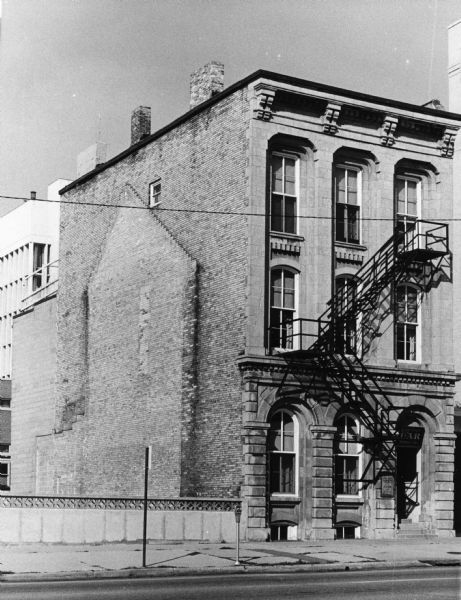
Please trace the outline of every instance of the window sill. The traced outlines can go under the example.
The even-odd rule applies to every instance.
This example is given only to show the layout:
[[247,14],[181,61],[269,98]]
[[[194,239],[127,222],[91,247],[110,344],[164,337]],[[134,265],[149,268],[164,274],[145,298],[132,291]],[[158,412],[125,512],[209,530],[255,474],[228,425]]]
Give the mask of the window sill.
[[270,231],[270,235],[271,237],[284,238],[295,241],[303,242],[305,239],[303,236],[296,234],[287,233],[275,231]]
[[396,359],[396,366],[399,367],[400,365],[405,366],[419,368],[423,365],[420,361],[407,360],[401,359]]
[[362,496],[356,495],[348,495],[342,494],[344,495],[336,495],[336,503],[351,504],[363,504],[364,500]]
[[301,502],[301,498],[295,494],[272,493],[270,496],[270,502],[272,503],[276,502],[289,503],[299,503]]
[[349,249],[353,249],[361,251],[366,251],[368,247],[360,244],[336,241],[334,243],[336,248],[337,247]]

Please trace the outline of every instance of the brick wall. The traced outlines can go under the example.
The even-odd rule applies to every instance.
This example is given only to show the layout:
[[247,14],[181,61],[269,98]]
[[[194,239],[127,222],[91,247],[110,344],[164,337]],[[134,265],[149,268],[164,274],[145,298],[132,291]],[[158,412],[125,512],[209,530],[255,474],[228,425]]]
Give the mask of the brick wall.
[[[58,308],[58,360],[56,425],[58,433],[40,441],[41,456],[49,466],[48,486],[63,493],[139,494],[142,488],[143,446],[153,443],[155,460],[151,483],[154,494],[232,494],[240,482],[241,462],[240,427],[240,378],[234,362],[244,345],[244,326],[246,259],[246,217],[216,214],[118,209],[110,207],[65,205],[62,215],[60,281]],[[67,193],[66,200],[111,204],[127,204],[144,208],[150,182],[160,177],[162,186],[161,209],[190,209],[243,212],[247,205],[246,156],[246,93],[242,89]]]
[[32,494],[36,492],[35,474],[36,470],[36,437],[50,433],[54,425],[54,388],[56,369],[56,298],[52,297],[15,318],[13,328],[14,341],[12,403],[12,436],[11,453],[14,458],[11,477],[12,481],[11,489],[19,494]]

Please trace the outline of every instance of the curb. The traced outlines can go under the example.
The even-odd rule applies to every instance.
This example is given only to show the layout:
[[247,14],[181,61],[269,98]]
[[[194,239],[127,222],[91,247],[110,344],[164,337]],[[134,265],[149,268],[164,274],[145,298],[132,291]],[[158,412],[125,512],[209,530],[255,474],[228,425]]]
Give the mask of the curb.
[[461,566],[461,561],[428,559],[427,561],[423,560],[404,561],[392,563],[381,561],[360,563],[308,564],[257,566],[243,565],[232,567],[208,567],[191,569],[185,568],[164,567],[131,568],[118,570],[47,573],[17,573],[0,575],[0,583],[69,581],[88,580],[123,579],[132,579],[166,577],[177,576],[218,576],[222,575],[276,573],[284,574],[288,573],[309,572],[314,573],[327,572],[389,570],[412,568],[420,568],[424,569],[445,566]]

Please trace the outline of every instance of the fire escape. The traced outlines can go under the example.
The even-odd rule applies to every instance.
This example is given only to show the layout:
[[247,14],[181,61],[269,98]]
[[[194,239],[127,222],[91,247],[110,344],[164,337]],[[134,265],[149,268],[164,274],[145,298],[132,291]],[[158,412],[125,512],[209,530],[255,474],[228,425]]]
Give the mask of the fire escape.
[[363,470],[359,484],[363,487],[376,482],[382,473],[395,474],[398,433],[396,426],[399,409],[395,407],[371,370],[361,359],[369,349],[371,342],[378,332],[384,313],[392,311],[394,290],[399,283],[416,281],[425,294],[451,267],[447,225],[429,221],[417,220],[405,232],[397,231],[357,272],[353,278],[353,285],[339,289],[330,300],[324,313],[316,320],[298,318],[283,325],[275,334],[284,346],[280,354],[286,362],[287,367],[280,386],[288,385],[288,377],[296,372],[293,366],[301,361],[309,361],[313,375],[308,378],[297,376],[304,392],[318,398],[327,393],[359,416],[368,434],[360,440],[369,455],[369,459]]

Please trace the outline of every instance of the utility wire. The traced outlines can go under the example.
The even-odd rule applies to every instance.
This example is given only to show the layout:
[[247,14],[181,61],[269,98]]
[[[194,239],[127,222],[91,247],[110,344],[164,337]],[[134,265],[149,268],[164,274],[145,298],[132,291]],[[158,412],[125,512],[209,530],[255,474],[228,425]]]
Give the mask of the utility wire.
[[[40,202],[81,206],[112,208],[117,208],[154,211],[157,213],[163,212],[190,213],[216,215],[270,217],[271,213],[258,213],[254,212],[207,210],[203,209],[183,208],[150,207],[146,206],[119,204],[64,200],[51,200],[53,199],[23,197],[2,195],[0,193],[0,199],[20,200],[26,202]],[[300,219],[323,220],[333,221],[337,219],[331,216],[311,215],[297,215]],[[360,221],[390,222],[394,222],[396,218],[390,217],[361,217]],[[437,222],[456,222],[461,221],[461,218],[441,218],[437,217]]]

